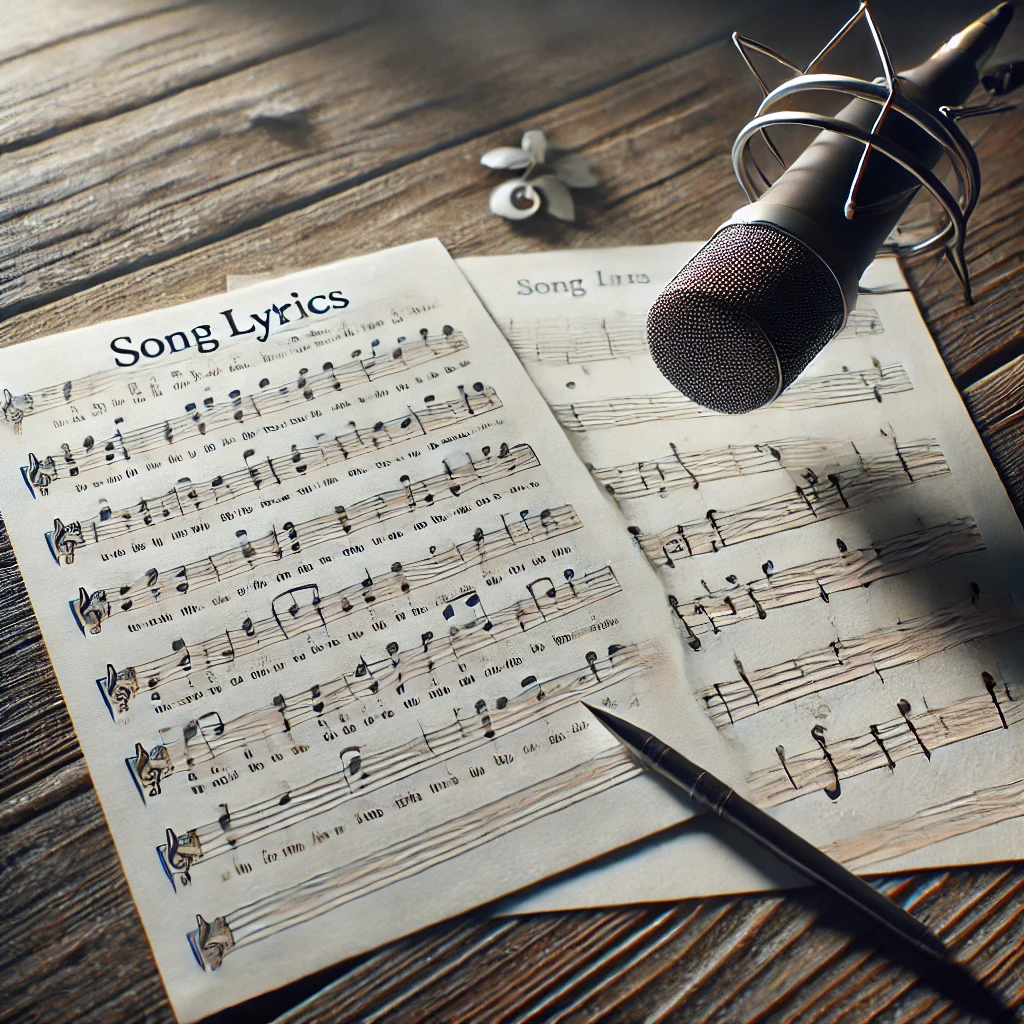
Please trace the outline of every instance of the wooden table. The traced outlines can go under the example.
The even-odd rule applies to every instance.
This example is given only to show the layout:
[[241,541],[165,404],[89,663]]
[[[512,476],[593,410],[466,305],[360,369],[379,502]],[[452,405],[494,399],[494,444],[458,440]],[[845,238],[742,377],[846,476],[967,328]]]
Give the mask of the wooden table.
[[[704,237],[742,201],[728,159],[731,141],[759,98],[728,41],[733,28],[762,38],[798,59],[808,59],[853,5],[748,0],[527,3],[364,3],[144,0],[7,0],[0,50],[0,335],[6,344],[216,292],[227,274],[305,267],[437,234],[455,255],[654,242]],[[458,919],[221,1015],[225,1021],[376,1021],[949,1021],[962,1017],[908,969],[878,952],[815,893],[497,919],[483,913]],[[0,538],[0,923],[0,1019],[28,1021],[173,1020],[4,533]],[[1019,509],[1024,507],[1024,260],[1024,115],[1016,111],[990,124],[978,148],[986,184],[968,246],[978,305],[966,309],[950,270],[932,258],[906,268],[931,330]],[[998,865],[888,879],[885,888],[945,935],[958,954],[1019,1004],[1024,998],[1024,865]],[[543,127],[558,144],[581,149],[602,179],[600,188],[581,196],[578,225],[543,218],[512,226],[487,214],[487,195],[496,180],[477,163],[484,150],[516,141],[527,127]],[[985,5],[932,1],[922,28],[920,3],[879,0],[875,8],[898,61],[912,64]],[[1024,57],[1024,26],[1017,24],[1001,52]],[[869,72],[864,49],[853,48],[852,63]]]

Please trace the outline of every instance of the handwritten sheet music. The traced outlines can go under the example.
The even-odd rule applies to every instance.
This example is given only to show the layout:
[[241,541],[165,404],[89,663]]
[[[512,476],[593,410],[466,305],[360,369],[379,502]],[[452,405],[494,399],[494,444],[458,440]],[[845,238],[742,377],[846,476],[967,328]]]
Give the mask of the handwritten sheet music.
[[[675,245],[463,259],[459,262],[592,473],[623,512],[623,523],[661,578],[693,690],[715,728],[744,751],[752,796],[786,823],[858,870],[873,871],[1018,858],[1024,845],[1024,748],[1020,732],[1024,715],[1024,533],[893,260],[879,260],[845,330],[771,407],[739,417],[720,416],[690,402],[668,385],[645,352],[644,321],[650,302],[699,245]],[[698,820],[601,868],[544,888],[509,908],[517,911],[684,897],[768,887],[778,880],[745,864]]]
[[115,841],[175,1012],[189,1021],[512,890],[679,820],[684,814],[578,706],[582,696],[645,718],[732,777],[741,779],[728,746],[684,690],[670,615],[653,574],[451,259],[436,240],[289,276],[250,289],[6,349],[0,355],[6,438],[0,452],[3,515]]

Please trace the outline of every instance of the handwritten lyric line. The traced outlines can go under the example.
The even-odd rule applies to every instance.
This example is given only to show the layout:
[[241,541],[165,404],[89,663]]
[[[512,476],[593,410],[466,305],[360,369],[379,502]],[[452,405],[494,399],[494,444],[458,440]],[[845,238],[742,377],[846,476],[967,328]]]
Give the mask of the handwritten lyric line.
[[[90,593],[81,587],[78,599],[69,603],[82,631],[98,635],[104,622],[114,616],[172,599],[324,544],[344,540],[359,531],[421,508],[432,508],[441,502],[541,465],[530,446],[523,444],[510,448],[504,444],[497,455],[484,454],[484,458],[452,468],[444,461],[445,472],[412,483],[405,476],[403,486],[345,506],[336,506],[333,512],[298,523],[286,522],[252,542],[244,530],[237,531],[238,543],[230,548],[183,565],[160,570],[154,568],[130,583],[105,587]],[[552,535],[581,526],[570,505],[512,522],[486,535],[481,529],[473,539],[406,565],[395,564],[388,584],[364,580],[360,600],[386,599],[449,576],[535,539],[533,528],[540,519],[539,535]]]
[[708,686],[698,692],[715,724],[720,728],[778,706],[791,703],[868,676],[878,675],[903,665],[912,664],[961,644],[1024,627],[1024,614],[1009,602],[983,606],[969,600],[957,605],[850,638],[838,638],[825,648],[761,668],[743,670],[743,677]]
[[710,632],[716,634],[726,628],[755,618],[764,619],[771,610],[818,599],[827,603],[831,595],[871,584],[875,581],[915,571],[962,554],[985,549],[985,545],[973,520],[964,518],[900,536],[874,547],[849,550],[838,540],[838,557],[822,559],[778,571],[766,562],[764,577],[744,582],[727,580],[724,586],[683,602],[669,594],[669,602],[686,628],[691,648],[700,650],[700,635]]
[[[271,600],[271,614],[257,621],[247,618],[238,629],[188,645],[183,639],[173,641],[171,654],[118,670],[108,664],[106,679],[98,681],[102,691],[121,713],[127,711],[130,701],[141,692],[156,693],[162,701],[186,687],[189,674],[228,665],[270,647],[318,629],[326,629],[328,625],[366,607],[362,600],[357,605],[351,600],[349,587],[321,598],[317,584],[311,583],[284,591]],[[526,585],[528,597],[490,616],[483,613],[468,627],[450,626],[448,640],[455,654],[474,647],[476,627],[482,629],[492,641],[520,634],[545,621],[566,615],[621,591],[610,565],[575,579],[570,569],[563,584],[557,585],[547,576]],[[430,643],[442,641],[425,634],[423,654],[427,663],[431,662]],[[392,669],[400,674],[403,668],[396,664]]]
[[[22,475],[34,497],[47,495],[55,482],[73,480],[92,472],[109,471],[138,456],[197,436],[204,437],[210,426],[223,427],[223,423],[211,423],[207,417],[219,409],[210,398],[211,405],[187,414],[182,419],[190,425],[183,429],[177,420],[168,420],[126,431],[116,430],[114,436],[97,442],[90,434],[84,439],[81,448],[74,449],[68,444],[63,444],[60,454],[52,454],[40,459],[33,453],[28,454],[28,465],[22,467]],[[221,409],[221,418],[237,425],[244,421],[240,415],[231,416]],[[425,398],[429,413],[433,396]],[[309,400],[317,397],[311,393]]]
[[468,752],[491,743],[498,736],[513,733],[606,688],[622,683],[642,672],[646,663],[638,647],[611,647],[605,659],[589,651],[585,666],[541,682],[528,675],[514,693],[488,701],[481,699],[464,709],[455,709],[453,721],[432,729],[422,726],[419,739],[379,749],[353,743],[339,752],[340,770],[226,813],[214,821],[178,833],[168,828],[166,845],[159,849],[170,877],[188,874],[194,866],[332,810],[354,799],[362,799],[383,787],[408,778],[451,757]]
[[105,507],[93,519],[66,523],[57,518],[46,538],[51,551],[58,562],[72,563],[77,547],[109,540],[174,519],[197,513],[214,505],[306,476],[311,476],[324,469],[401,442],[440,430],[501,408],[502,402],[494,389],[478,383],[470,391],[460,386],[458,397],[445,402],[430,404],[389,421],[376,423],[370,428],[357,428],[314,446],[300,448],[294,444],[288,453],[253,462],[254,451],[248,450],[243,453],[244,468],[198,483],[185,478],[164,494],[140,500],[137,504],[116,510]]
[[[704,516],[653,534],[642,534],[636,527],[630,529],[648,560],[656,567],[675,568],[680,560],[805,526],[834,517],[883,499],[896,490],[927,478],[950,474],[937,442],[930,438],[902,444],[894,443],[894,451],[863,457],[852,445],[850,453],[839,452],[836,460],[810,465],[792,474],[804,480],[791,492],[772,499],[729,510],[710,509]],[[785,454],[778,464],[787,468],[790,461]],[[650,489],[637,497],[659,492]]]
[[[817,746],[792,755],[785,751],[777,751],[779,762],[754,772],[748,779],[758,804],[773,806],[824,790],[840,788],[842,780],[880,769],[896,772],[900,760],[920,756],[930,760],[937,749],[985,734],[1010,729],[1024,720],[1024,700],[1021,693],[1012,694],[1009,686],[985,672],[977,683],[978,694],[959,699],[943,707],[915,710],[906,699],[893,700],[894,717],[871,726],[862,734],[830,740],[822,726],[818,726]],[[1009,743],[1019,743],[1019,738],[1008,736]]]
[[482,846],[531,823],[635,778],[641,771],[620,746],[575,767],[391,845],[387,849],[318,874],[293,887],[279,891],[207,922],[201,915],[197,917],[197,929],[187,936],[199,964],[208,971],[220,969],[225,958],[233,951],[320,916],[359,897],[417,875],[432,866]]
[[913,817],[873,828],[824,847],[824,852],[837,859],[853,870],[860,870],[877,863],[907,854],[934,843],[1024,815],[1024,779],[1007,784],[971,791],[948,801],[919,810]]
[[[580,364],[647,355],[646,314],[621,312],[610,316],[511,320],[501,324],[502,330],[520,360],[526,363],[551,364]],[[845,327],[834,340],[883,334],[883,328],[877,311],[869,304],[864,304],[852,311]]]
[[[552,410],[564,429],[578,433],[673,419],[687,419],[721,415],[688,400],[677,391],[649,395],[624,396],[587,402],[553,405]],[[912,384],[902,364],[894,363],[883,366],[877,365],[865,370],[853,370],[830,375],[810,376],[798,380],[772,403],[769,409],[797,410],[819,408],[864,401],[882,402],[884,396],[912,390]]]

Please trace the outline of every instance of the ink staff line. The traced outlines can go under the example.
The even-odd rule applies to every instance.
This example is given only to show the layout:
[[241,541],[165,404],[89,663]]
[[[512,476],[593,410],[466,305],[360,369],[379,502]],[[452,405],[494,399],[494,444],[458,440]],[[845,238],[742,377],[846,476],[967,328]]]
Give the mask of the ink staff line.
[[[172,654],[118,670],[108,664],[106,678],[96,680],[113,717],[115,704],[120,713],[126,712],[131,700],[143,692],[153,693],[187,681],[191,672],[211,669],[233,663],[278,643],[289,641],[350,615],[356,608],[343,590],[321,598],[316,584],[312,583],[286,590],[271,600],[271,615],[257,621],[247,618],[238,629],[189,645],[182,639],[172,641]],[[619,584],[610,565],[575,579],[570,569],[563,585],[555,585],[549,576],[525,585],[530,596],[491,619],[496,635],[513,635],[552,615],[559,616],[619,592]],[[165,702],[171,698],[164,692],[158,696]],[[537,588],[544,583],[550,584],[539,593]],[[309,603],[300,607],[298,597]]]
[[[348,362],[335,367],[333,363],[325,363],[322,372],[310,375],[307,369],[300,372],[297,382],[300,390],[321,390],[326,383],[334,391],[354,383],[372,382],[380,377],[429,360],[420,350],[434,348],[438,357],[469,347],[464,336],[446,324],[439,336],[430,336],[427,329],[420,329],[417,338],[407,341],[403,335],[395,340],[396,347],[387,355],[378,352],[381,342],[376,338],[370,344],[370,355],[363,359],[361,349],[354,350]],[[0,414],[17,429],[25,419],[32,415],[71,405],[72,401],[96,397],[117,384],[140,391],[140,381],[154,381],[153,368],[131,373],[123,369],[105,370],[15,396],[5,388]],[[282,395],[293,389],[293,385],[286,385],[268,393]],[[325,343],[330,346],[343,344],[344,337],[336,337]],[[452,348],[444,339],[452,340],[453,336],[459,340]],[[387,359],[401,364],[392,369]],[[325,342],[318,340],[314,344],[321,348]],[[248,396],[240,401],[244,404],[254,396]],[[232,401],[232,413],[239,407]],[[268,381],[260,387],[270,386]],[[252,411],[259,414],[253,405]]]
[[629,527],[629,531],[654,568],[676,569],[689,558],[797,529],[860,509],[899,490],[924,480],[949,475],[950,471],[937,442],[931,438],[895,445],[894,452],[862,457],[850,466],[823,465],[809,466],[799,472],[804,482],[795,486],[794,490],[770,499],[731,509],[709,509],[704,516],[646,535],[636,526]]
[[[132,456],[142,454],[157,447],[174,445],[178,440],[166,432],[161,438],[150,438],[145,446],[137,446],[130,450],[124,436],[117,432],[114,438],[107,442],[102,449],[92,448],[77,460],[68,447],[62,455],[56,456],[51,455],[41,462],[33,453],[29,453],[27,466],[22,466],[22,476],[33,497],[48,496],[55,482],[76,480],[84,470],[100,470],[109,472],[113,463],[120,459],[117,466],[131,460]],[[405,432],[414,421],[430,422],[447,410],[453,411],[460,398],[443,405],[435,405],[435,395],[427,395],[424,399],[425,407],[417,411],[408,406],[408,416],[400,416],[388,421],[378,421],[369,433],[370,441],[379,446],[379,438],[386,438],[389,443],[416,434],[396,433],[395,426],[406,420],[410,421],[400,429]],[[358,450],[365,445],[361,432],[354,421],[350,421],[352,432],[333,438],[342,448],[347,441]],[[459,385],[457,389],[463,402],[468,401],[466,385]],[[478,381],[471,387],[478,397],[485,388]],[[209,445],[208,449],[211,453],[216,445]],[[293,452],[299,450],[297,446],[292,445]]]
[[[109,468],[120,461],[195,437],[206,437],[207,431],[233,426],[287,409],[374,379],[366,370],[361,359],[337,368],[325,362],[323,372],[310,375],[302,369],[295,383],[273,388],[266,377],[259,384],[267,391],[244,396],[237,389],[229,393],[229,401],[219,403],[208,395],[199,407],[195,402],[186,403],[185,414],[124,431],[117,429],[112,437],[97,441],[88,434],[79,450],[63,443],[60,453],[39,458],[30,453],[28,466],[22,470],[27,482],[38,482],[39,489],[61,479],[73,479],[91,471]],[[382,365],[376,377],[395,373],[464,349],[468,344],[463,336],[450,334],[433,343],[425,336],[408,350],[398,347],[391,355],[391,362]],[[123,422],[123,417],[117,417],[114,425]]]
[[[113,617],[183,596],[237,575],[335,541],[346,541],[352,534],[423,508],[430,508],[477,488],[541,466],[530,445],[518,445],[511,449],[503,443],[498,455],[465,465],[442,473],[346,506],[336,506],[334,512],[296,523],[287,520],[280,528],[273,526],[268,534],[252,541],[245,530],[235,531],[239,541],[234,547],[216,552],[194,562],[163,570],[151,569],[130,584],[107,586],[91,592],[81,587],[78,599],[68,603],[83,634],[100,634],[103,623]],[[461,549],[453,545],[440,556],[407,564],[394,571],[417,587],[426,584],[414,581],[433,565],[436,571],[451,573],[453,564],[460,562]],[[481,541],[493,542],[497,532],[484,536],[481,530]]]
[[[180,732],[172,726],[161,730],[161,742],[148,752],[137,742],[134,756],[125,760],[143,798],[160,796],[163,782],[183,767],[194,772],[200,765],[213,762],[234,751],[281,734],[346,707],[385,694],[403,695],[409,687],[424,683],[429,690],[439,670],[455,664],[464,673],[469,656],[613,596],[621,591],[611,566],[585,576],[571,587],[571,573],[564,586],[556,587],[548,577],[526,586],[530,597],[489,614],[483,611],[472,621],[436,637],[432,630],[422,633],[419,646],[400,651],[396,641],[388,645],[385,658],[368,661],[360,654],[355,670],[288,696],[278,694],[269,705],[249,711],[226,723],[214,711],[192,720]],[[479,598],[474,593],[463,601],[467,607],[479,607]],[[536,585],[545,582],[553,584],[539,596]]]
[[[776,410],[806,410],[874,400],[881,405],[884,396],[913,390],[913,385],[901,363],[893,363],[817,377],[810,376],[799,379],[762,412],[769,415]],[[579,433],[674,419],[684,419],[721,416],[674,391],[648,395],[627,395],[586,402],[555,404],[551,408],[563,429]]]
[[316,874],[292,886],[266,896],[207,921],[197,913],[197,928],[185,936],[200,967],[205,971],[219,970],[229,953],[323,915],[355,899],[416,876],[440,862],[448,861],[576,804],[599,795],[637,777],[643,772],[621,748],[604,751],[582,764],[523,787],[451,820],[396,841],[388,848]]
[[669,604],[687,632],[689,647],[698,652],[702,647],[700,636],[709,633],[717,635],[727,628],[755,619],[765,620],[769,611],[817,600],[828,603],[835,594],[865,586],[877,581],[914,572],[961,555],[985,550],[985,544],[973,519],[967,517],[902,535],[871,547],[848,549],[841,538],[837,538],[838,555],[780,570],[767,562],[762,567],[763,577],[743,583],[733,577],[726,577],[726,586],[683,601],[670,594]]
[[352,742],[338,753],[344,768],[232,811],[226,810],[216,821],[190,828],[179,834],[168,828],[166,844],[157,850],[173,885],[173,872],[188,874],[192,867],[333,810],[352,800],[361,799],[389,785],[413,777],[448,760],[492,743],[498,735],[511,735],[575,704],[580,697],[591,696],[640,674],[647,664],[637,646],[610,646],[607,658],[599,659],[595,652],[587,652],[585,666],[539,682],[535,676],[524,677],[518,694],[476,701],[472,712],[445,725],[429,730],[420,722],[421,739],[375,750]]
[[478,384],[470,394],[460,385],[457,398],[418,410],[409,409],[409,414],[387,422],[378,422],[370,432],[358,427],[348,433],[306,448],[292,445],[289,453],[275,455],[254,463],[248,462],[256,455],[253,449],[244,450],[242,457],[245,468],[196,484],[185,477],[172,489],[159,496],[140,500],[138,504],[115,511],[105,507],[94,519],[64,523],[58,518],[46,538],[51,553],[58,563],[71,564],[77,548],[110,540],[175,519],[193,515],[207,508],[304,477],[312,476],[325,469],[380,450],[388,446],[429,434],[501,408],[503,403],[494,388]]
[[908,758],[921,756],[930,762],[936,750],[990,733],[1009,730],[1024,721],[1024,700],[1011,696],[1008,685],[1003,683],[1003,697],[999,695],[999,685],[987,671],[981,679],[983,693],[965,697],[939,708],[930,708],[915,715],[910,701],[900,698],[894,702],[900,716],[869,726],[867,733],[829,740],[825,728],[819,725],[810,730],[817,747],[789,756],[783,748],[775,748],[779,763],[753,772],[747,780],[760,806],[776,806],[823,791],[832,802],[840,797],[843,781],[879,769],[895,773],[898,763]]
[[1010,602],[980,603],[976,597],[953,606],[888,625],[855,637],[837,638],[829,645],[762,668],[745,670],[737,655],[735,662],[740,677],[714,684],[697,691],[716,727],[722,728],[783,705],[791,704],[871,676],[885,681],[883,674],[908,664],[916,664],[953,648],[1024,627],[1024,614]]

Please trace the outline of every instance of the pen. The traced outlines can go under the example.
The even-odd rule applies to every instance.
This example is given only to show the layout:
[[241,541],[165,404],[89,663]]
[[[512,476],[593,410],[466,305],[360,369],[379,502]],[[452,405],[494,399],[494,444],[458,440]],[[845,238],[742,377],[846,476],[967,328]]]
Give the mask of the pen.
[[984,1011],[993,1019],[1008,1020],[1016,1019],[997,997],[953,960],[943,942],[918,920],[862,879],[738,794],[724,783],[642,728],[583,701],[584,706],[644,765],[666,778],[695,802],[733,825],[802,874],[817,882],[870,917],[896,938],[910,944],[930,962],[939,964],[942,973],[968,974],[964,981],[991,1006]]

